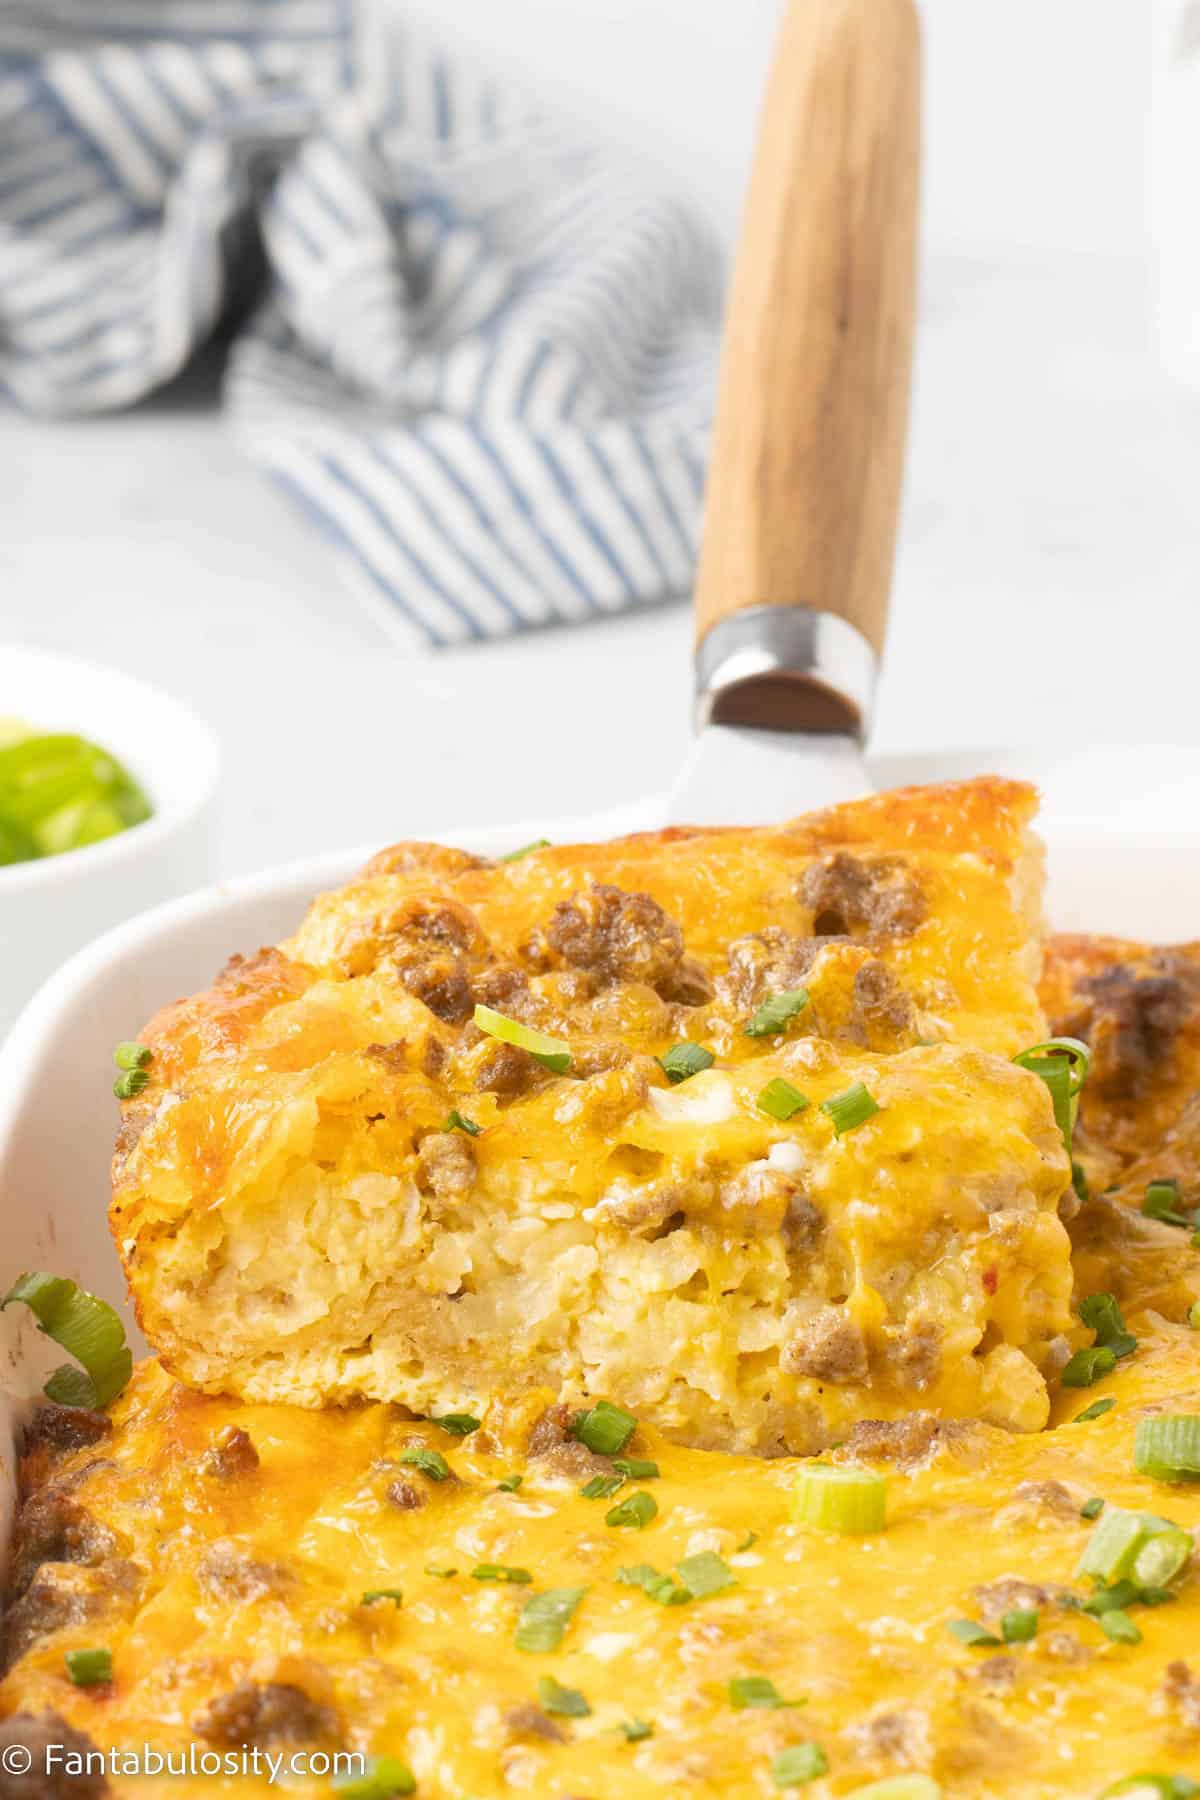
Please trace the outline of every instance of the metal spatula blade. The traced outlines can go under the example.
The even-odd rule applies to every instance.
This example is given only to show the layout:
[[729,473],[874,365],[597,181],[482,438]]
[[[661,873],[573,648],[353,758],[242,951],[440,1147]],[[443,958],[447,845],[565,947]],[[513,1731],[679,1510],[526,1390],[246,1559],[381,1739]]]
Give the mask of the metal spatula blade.
[[859,796],[871,788],[861,754],[885,627],[903,468],[916,286],[920,47],[914,0],[792,0],[783,17],[764,103],[727,313],[695,599],[698,741],[668,802],[672,822],[745,824],[776,820]]

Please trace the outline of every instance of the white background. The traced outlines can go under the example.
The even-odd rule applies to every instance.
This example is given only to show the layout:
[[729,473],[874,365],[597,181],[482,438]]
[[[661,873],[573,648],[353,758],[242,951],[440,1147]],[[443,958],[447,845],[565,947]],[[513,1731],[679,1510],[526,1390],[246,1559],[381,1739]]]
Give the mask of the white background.
[[[1200,400],[1162,372],[1148,327],[1145,204],[1152,0],[926,0],[926,247],[912,440],[889,650],[875,735],[878,746],[1200,738],[1195,698],[1200,657]],[[74,652],[145,674],[194,703],[220,730],[227,752],[225,868],[240,870],[334,846],[516,815],[551,817],[661,789],[687,739],[688,621],[680,609],[429,660],[392,649],[303,521],[238,458],[214,409],[212,371],[205,371],[129,417],[50,426],[0,414],[4,528],[0,536],[0,636]],[[418,0],[410,8],[602,130],[619,131],[728,230],[736,214],[775,10],[770,0]],[[20,707],[0,691],[0,714]]]

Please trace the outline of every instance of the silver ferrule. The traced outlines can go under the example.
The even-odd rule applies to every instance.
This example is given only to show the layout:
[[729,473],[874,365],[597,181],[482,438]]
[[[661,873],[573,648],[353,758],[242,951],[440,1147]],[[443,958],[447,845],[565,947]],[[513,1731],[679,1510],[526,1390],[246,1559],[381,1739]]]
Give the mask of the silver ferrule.
[[697,727],[718,723],[807,732],[847,732],[863,741],[869,726],[878,669],[877,654],[859,630],[840,617],[804,606],[760,605],[731,615],[715,624],[698,647],[695,664]]

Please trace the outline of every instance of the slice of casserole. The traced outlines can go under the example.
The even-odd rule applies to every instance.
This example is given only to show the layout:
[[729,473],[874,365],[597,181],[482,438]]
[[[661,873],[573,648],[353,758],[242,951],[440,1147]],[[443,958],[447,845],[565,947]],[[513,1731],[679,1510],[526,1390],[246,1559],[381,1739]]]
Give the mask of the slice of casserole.
[[924,1409],[1036,1429],[1048,1415],[1044,1372],[1063,1356],[1071,1284],[1068,1239],[1057,1214],[1070,1169],[1045,1085],[1010,1059],[1044,1034],[1038,1001],[1040,855],[1028,829],[1035,795],[1016,783],[990,780],[886,795],[770,830],[667,831],[596,846],[543,847],[499,863],[420,843],[395,846],[341,891],[320,897],[293,939],[228,968],[209,992],[166,1009],[146,1029],[150,1083],[127,1107],[114,1167],[112,1225],[144,1330],[174,1374],[204,1390],[313,1406],[370,1396],[422,1412],[479,1411],[492,1393],[546,1385],[571,1401],[602,1394],[693,1445],[765,1453],[813,1451],[843,1436],[854,1420]]

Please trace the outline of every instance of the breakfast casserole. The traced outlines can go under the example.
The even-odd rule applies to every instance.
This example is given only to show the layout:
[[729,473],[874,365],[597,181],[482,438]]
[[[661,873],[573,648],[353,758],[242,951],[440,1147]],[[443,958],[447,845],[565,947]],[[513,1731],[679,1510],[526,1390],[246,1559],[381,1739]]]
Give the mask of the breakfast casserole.
[[[160,1354],[132,1371],[110,1342],[102,1360],[123,1390],[108,1407],[41,1404],[25,1432],[0,1681],[0,1800],[99,1800],[283,1789],[355,1800],[660,1800],[805,1794],[807,1800],[1192,1800],[1200,1791],[1200,1159],[1192,1154],[1193,1079],[1200,1070],[1200,951],[1073,937],[1041,940],[1028,791],[997,782],[883,798],[770,833],[674,834],[491,863],[404,845],[315,909],[290,942],[237,967],[116,1052],[124,1101],[113,1219],[142,1318]],[[511,1086],[478,1080],[506,1042],[472,1026],[477,1004],[566,1044],[567,1068],[509,1062]],[[855,1328],[851,1378],[789,1368],[788,1346],[823,1309]],[[635,981],[599,943],[646,946],[635,925],[575,930],[632,904],[670,949]],[[369,1365],[341,1339],[401,1267],[373,1333],[413,1348]],[[353,1305],[315,1301],[317,1230]],[[469,1181],[438,1190],[433,1145],[463,1145]],[[362,1197],[389,1177],[401,1235],[368,1245],[384,1204]],[[455,1361],[437,1305],[450,1275],[465,1346]],[[773,1081],[809,1100],[786,1120],[756,1105]],[[686,1042],[712,1052],[672,1082],[671,1051]],[[885,1030],[865,1015],[863,989],[894,996]],[[937,1355],[899,1354],[925,1318]],[[671,1211],[634,1213],[671,1182]],[[149,1744],[168,1772],[131,1772]],[[822,1099],[867,1093],[831,1119]],[[767,1341],[737,1342],[757,1310]],[[760,1034],[745,1026],[783,994]]]
[[1047,1423],[1049,1378],[1069,1352],[1071,1167],[1046,1083],[1012,1058],[1045,1036],[1037,994],[1041,865],[1029,787],[987,779],[959,786],[890,793],[771,830],[665,831],[587,847],[536,847],[497,862],[423,844],[396,845],[340,891],[319,898],[293,938],[229,967],[210,991],[166,1009],[143,1032],[145,1080],[130,1097],[114,1164],[112,1226],[141,1324],[170,1373],[202,1391],[309,1406],[376,1398],[427,1412],[480,1411],[493,1393],[551,1389],[568,1404],[600,1393],[690,1446],[765,1455],[819,1451],[864,1417],[900,1417],[916,1408],[1030,1430]]

